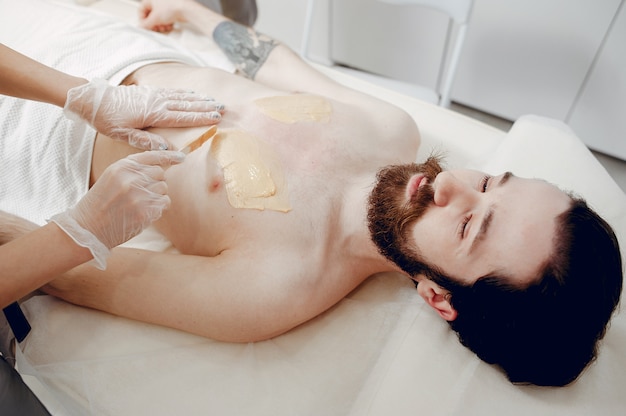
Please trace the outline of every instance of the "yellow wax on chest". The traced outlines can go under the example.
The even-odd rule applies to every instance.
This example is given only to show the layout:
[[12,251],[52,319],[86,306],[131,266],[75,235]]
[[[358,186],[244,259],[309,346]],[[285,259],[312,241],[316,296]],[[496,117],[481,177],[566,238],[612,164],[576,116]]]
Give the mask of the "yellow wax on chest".
[[236,208],[245,208],[262,210],[267,209],[284,212],[290,211],[291,207],[289,202],[287,185],[282,166],[278,157],[270,146],[246,131],[240,130],[226,130],[218,133],[214,136],[210,151],[211,156],[215,158],[223,170],[225,187],[230,205]]
[[261,112],[275,120],[285,123],[293,123],[305,121],[320,122],[329,122],[332,109],[330,102],[324,98],[319,96],[300,94],[294,95],[265,97],[255,100],[254,102]]

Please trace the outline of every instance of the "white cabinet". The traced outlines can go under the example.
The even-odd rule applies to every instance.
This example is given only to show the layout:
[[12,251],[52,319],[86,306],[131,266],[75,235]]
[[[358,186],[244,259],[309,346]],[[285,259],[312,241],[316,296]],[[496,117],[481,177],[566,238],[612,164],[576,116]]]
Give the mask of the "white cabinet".
[[388,4],[375,0],[331,0],[330,5],[330,32],[329,55],[332,61],[404,81],[411,81],[434,90],[438,80],[440,63],[442,58],[445,38],[449,20],[443,13],[429,9]]
[[453,89],[453,99],[469,106],[512,120],[529,113],[565,120],[588,73],[620,4],[621,0],[476,0],[464,52],[459,65],[458,76]]
[[[411,81],[434,89],[438,77],[437,64],[424,65],[441,59],[443,48],[443,41],[447,28],[447,20],[441,13],[427,10],[418,11],[414,8],[385,4],[376,0],[317,0],[309,49],[309,58],[317,62],[334,61],[406,81]],[[280,40],[299,52],[302,36],[307,0],[257,0],[259,14],[256,29]]]
[[[471,21],[452,94],[455,101],[513,121],[522,115],[532,113],[564,120],[568,116],[613,20],[623,0],[475,0]],[[438,78],[430,62],[441,59],[443,37],[447,28],[445,18],[436,12],[391,6],[374,0],[331,0],[328,12],[331,35],[329,44],[330,54],[334,60],[351,66],[432,87]],[[383,23],[393,22],[393,30]]]
[[620,12],[616,17],[612,26],[585,83],[568,119],[568,123],[589,147],[607,154],[626,160],[626,6],[622,5]]

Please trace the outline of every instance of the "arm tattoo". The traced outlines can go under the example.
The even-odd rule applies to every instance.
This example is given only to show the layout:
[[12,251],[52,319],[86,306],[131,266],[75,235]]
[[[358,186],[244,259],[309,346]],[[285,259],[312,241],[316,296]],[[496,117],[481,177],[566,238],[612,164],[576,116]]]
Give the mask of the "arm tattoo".
[[217,44],[227,57],[235,66],[239,72],[243,73],[248,78],[253,79],[258,71],[267,59],[273,48],[277,46],[278,42],[266,36],[260,34],[252,29],[230,21],[224,21],[217,25],[213,33],[213,38]]

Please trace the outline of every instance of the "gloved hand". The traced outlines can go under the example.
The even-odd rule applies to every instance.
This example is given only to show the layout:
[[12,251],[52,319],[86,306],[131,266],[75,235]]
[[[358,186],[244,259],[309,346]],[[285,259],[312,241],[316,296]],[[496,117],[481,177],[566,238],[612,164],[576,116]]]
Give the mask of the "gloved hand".
[[167,142],[160,136],[140,129],[150,127],[192,127],[216,124],[220,121],[224,106],[207,97],[182,90],[160,89],[144,86],[113,86],[101,79],[96,79],[68,91],[64,110],[67,117],[75,120],[79,118],[87,122],[99,132],[114,139],[128,142],[131,146],[147,150],[163,150],[168,148]]
[[54,216],[49,220],[55,223],[79,245],[88,248],[94,257],[96,267],[102,270],[106,267],[106,259],[110,254],[110,249],[126,241],[140,233],[144,228],[160,217],[164,209],[168,208],[171,201],[167,193],[167,185],[164,181],[165,167],[184,161],[185,154],[173,151],[150,151],[131,155],[114,163],[106,169],[96,183],[75,207]]

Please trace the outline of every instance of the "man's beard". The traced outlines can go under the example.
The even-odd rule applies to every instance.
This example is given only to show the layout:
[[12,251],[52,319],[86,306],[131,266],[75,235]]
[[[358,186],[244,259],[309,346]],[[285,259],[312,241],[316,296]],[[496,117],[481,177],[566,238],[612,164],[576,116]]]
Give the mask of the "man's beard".
[[[395,263],[406,272],[412,275],[422,272],[425,265],[416,252],[413,244],[409,243],[410,231],[410,226],[423,216],[429,206],[434,202],[434,192],[431,185],[437,175],[442,171],[439,157],[431,156],[422,164],[393,165],[382,168],[377,174],[377,182],[369,196],[368,211],[368,226],[372,240],[376,245],[382,255]],[[424,174],[427,181],[410,200],[406,202],[406,189],[409,179],[416,174]]]

